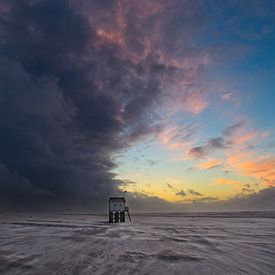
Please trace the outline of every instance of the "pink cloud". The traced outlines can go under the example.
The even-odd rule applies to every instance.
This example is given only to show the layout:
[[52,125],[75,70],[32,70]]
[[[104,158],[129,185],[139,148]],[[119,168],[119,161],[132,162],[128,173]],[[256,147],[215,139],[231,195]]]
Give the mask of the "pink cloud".
[[196,125],[189,125],[185,126],[168,126],[163,129],[158,135],[158,137],[162,144],[167,145],[170,149],[175,150],[181,150],[186,149],[186,148],[191,146],[191,138],[194,134],[196,129]]
[[244,133],[240,135],[233,137],[232,142],[236,144],[242,144],[248,142],[252,140],[257,136],[257,132],[256,131],[252,131],[250,132]]
[[186,111],[196,114],[200,113],[204,110],[205,110],[208,105],[208,103],[206,99],[206,93],[201,91],[196,91],[192,90],[186,94],[183,98],[183,109]]
[[221,97],[225,100],[231,100],[233,96],[233,93],[225,93],[224,95],[223,93]]

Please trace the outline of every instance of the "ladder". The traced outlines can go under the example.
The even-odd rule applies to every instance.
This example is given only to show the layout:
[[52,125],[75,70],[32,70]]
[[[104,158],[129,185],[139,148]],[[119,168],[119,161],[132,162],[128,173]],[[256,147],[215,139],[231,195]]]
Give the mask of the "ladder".
[[129,207],[127,206],[125,206],[125,212],[127,212],[130,223],[131,222],[131,218],[129,210]]

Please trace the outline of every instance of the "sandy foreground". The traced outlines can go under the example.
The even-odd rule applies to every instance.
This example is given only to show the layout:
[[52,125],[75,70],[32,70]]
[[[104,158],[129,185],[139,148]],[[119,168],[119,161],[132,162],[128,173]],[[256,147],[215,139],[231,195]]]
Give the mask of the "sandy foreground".
[[107,216],[100,215],[0,215],[0,274],[162,274],[275,274],[275,212],[253,212],[251,213],[225,213],[183,214],[133,215],[133,223],[127,222],[123,224],[107,224]]

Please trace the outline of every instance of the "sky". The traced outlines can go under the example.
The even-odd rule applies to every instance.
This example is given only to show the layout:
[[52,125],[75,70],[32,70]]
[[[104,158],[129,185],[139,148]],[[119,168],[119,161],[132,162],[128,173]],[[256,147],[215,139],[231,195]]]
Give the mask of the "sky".
[[126,191],[131,209],[138,211],[221,211],[244,210],[275,210],[275,50],[275,2],[266,0],[223,1],[213,0],[200,1],[168,0],[125,1],[121,0],[1,0],[0,5],[0,211],[95,211],[105,209],[108,196],[120,196]]

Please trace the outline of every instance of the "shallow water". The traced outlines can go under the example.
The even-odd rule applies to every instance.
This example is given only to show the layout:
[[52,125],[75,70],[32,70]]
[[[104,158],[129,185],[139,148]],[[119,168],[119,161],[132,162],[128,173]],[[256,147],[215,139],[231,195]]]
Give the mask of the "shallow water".
[[178,214],[174,213],[156,214],[133,214],[133,223],[127,222],[123,224],[108,224],[106,215],[2,215],[0,219],[0,274],[275,274],[275,212],[234,212],[232,213],[192,213]]

